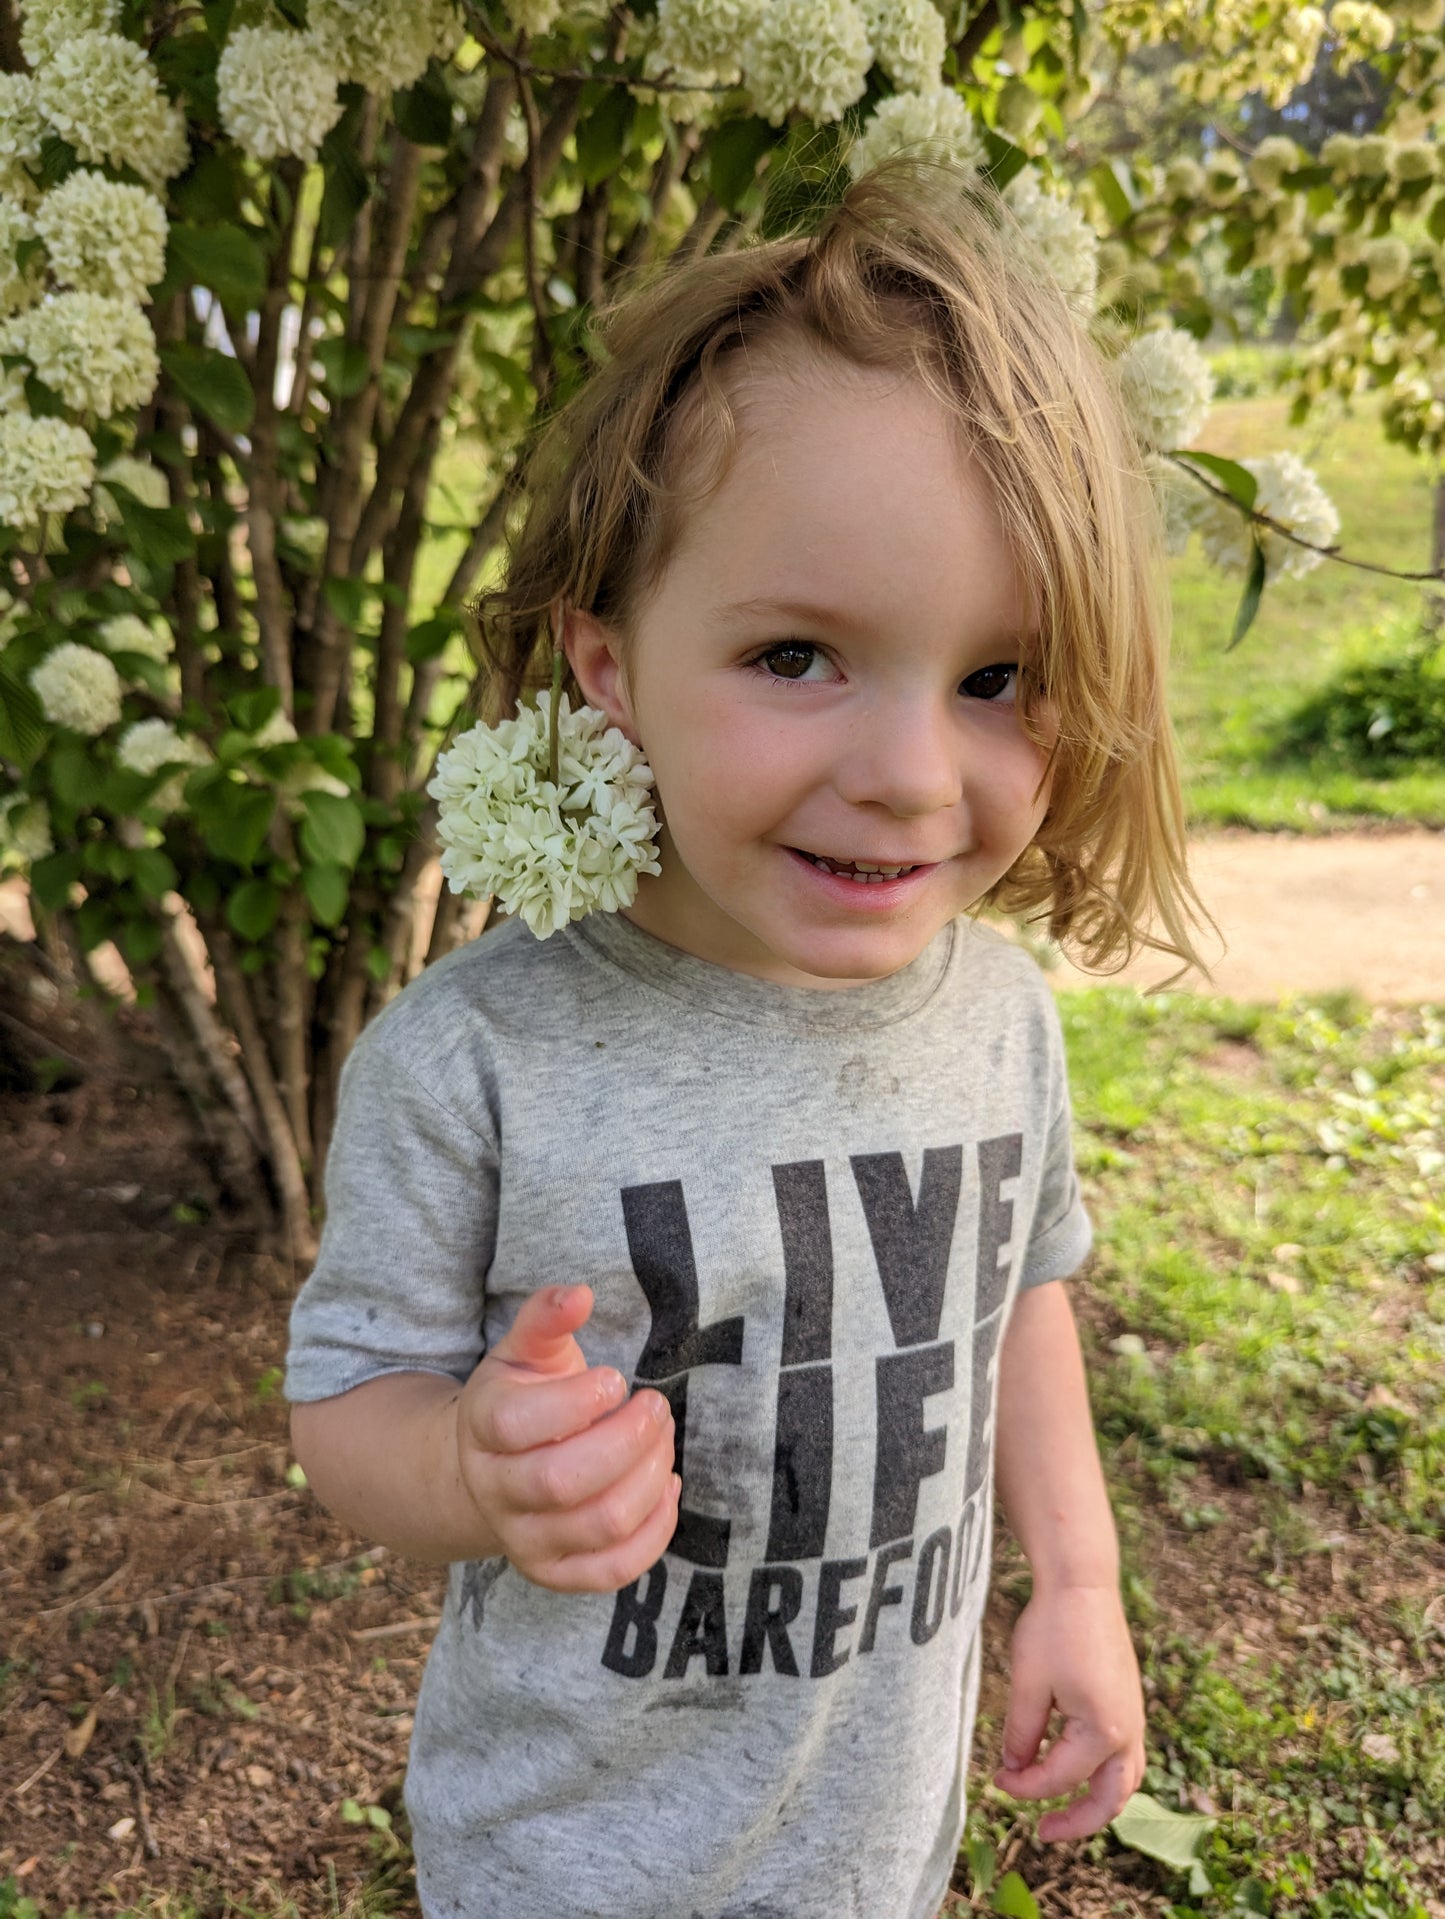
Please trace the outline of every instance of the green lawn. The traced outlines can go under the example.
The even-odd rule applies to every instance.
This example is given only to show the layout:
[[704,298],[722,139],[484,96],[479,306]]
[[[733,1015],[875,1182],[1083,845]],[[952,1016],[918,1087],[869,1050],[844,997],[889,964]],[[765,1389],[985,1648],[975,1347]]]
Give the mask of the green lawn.
[[[1226,652],[1242,583],[1208,564],[1196,546],[1171,564],[1175,626],[1173,700],[1191,817],[1200,824],[1233,823],[1320,831],[1357,815],[1389,816],[1445,825],[1445,764],[1418,767],[1407,774],[1373,779],[1301,763],[1281,765],[1269,762],[1271,726],[1347,660],[1378,649],[1400,652],[1415,626],[1425,597],[1422,587],[1328,562],[1303,579],[1277,582],[1267,590],[1257,621],[1237,650]],[[1208,450],[1238,458],[1291,449],[1314,468],[1341,513],[1343,550],[1353,557],[1410,571],[1430,565],[1431,477],[1425,463],[1383,439],[1371,406],[1290,428],[1284,399],[1260,398],[1221,403],[1211,415],[1201,439]]]

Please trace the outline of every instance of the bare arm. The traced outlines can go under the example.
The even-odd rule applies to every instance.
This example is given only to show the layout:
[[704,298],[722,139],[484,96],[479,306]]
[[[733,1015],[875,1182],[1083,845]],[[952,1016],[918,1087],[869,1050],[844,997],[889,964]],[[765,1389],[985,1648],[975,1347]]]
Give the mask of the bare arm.
[[[1017,1798],[1043,1800],[1088,1784],[1083,1796],[1043,1817],[1038,1832],[1046,1842],[1073,1839],[1098,1830],[1117,1814],[1144,1775],[1144,1714],[1139,1672],[1120,1595],[1117,1539],[1092,1426],[1077,1331],[1064,1285],[1055,1282],[1028,1289],[1017,1299],[1000,1358],[996,1477],[1001,1504],[1033,1568],[1033,1594],[1014,1627],[1009,1702],[1003,1730],[1004,1766],[994,1782]],[[1055,1711],[1064,1719],[1062,1731],[1038,1757]]]
[[1026,1289],[1017,1298],[1001,1352],[996,1451],[996,1480],[1000,1504],[1033,1569],[1035,1584],[1117,1587],[1119,1574],[1117,1539],[1097,1449],[1076,1325],[1064,1283],[1054,1282]]

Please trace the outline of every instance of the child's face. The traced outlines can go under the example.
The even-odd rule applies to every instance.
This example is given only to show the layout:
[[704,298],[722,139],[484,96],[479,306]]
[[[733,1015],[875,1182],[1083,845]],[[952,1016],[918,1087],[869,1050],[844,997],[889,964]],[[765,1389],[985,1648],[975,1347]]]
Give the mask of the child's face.
[[[918,955],[943,925],[985,895],[1032,840],[1046,812],[1043,752],[1025,736],[1013,701],[1031,613],[991,497],[937,405],[918,384],[874,371],[824,368],[752,374],[740,411],[738,449],[719,488],[694,511],[660,582],[640,608],[620,668],[615,640],[590,617],[570,619],[573,662],[584,691],[644,747],[661,801],[660,877],[642,879],[631,919],[671,944],[729,968],[787,984],[833,988],[890,975]],[[906,868],[898,877],[853,878],[818,861]]]

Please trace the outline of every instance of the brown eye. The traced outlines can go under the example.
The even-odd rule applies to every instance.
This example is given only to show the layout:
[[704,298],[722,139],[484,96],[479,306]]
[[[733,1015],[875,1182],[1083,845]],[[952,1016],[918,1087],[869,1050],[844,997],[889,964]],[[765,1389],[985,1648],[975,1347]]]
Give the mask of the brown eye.
[[1017,695],[1019,668],[1012,664],[994,664],[981,669],[966,677],[961,684],[961,689],[969,698],[998,703],[1013,703]]
[[804,678],[818,658],[818,649],[809,643],[787,642],[772,648],[760,656],[759,662],[775,677],[794,680]]

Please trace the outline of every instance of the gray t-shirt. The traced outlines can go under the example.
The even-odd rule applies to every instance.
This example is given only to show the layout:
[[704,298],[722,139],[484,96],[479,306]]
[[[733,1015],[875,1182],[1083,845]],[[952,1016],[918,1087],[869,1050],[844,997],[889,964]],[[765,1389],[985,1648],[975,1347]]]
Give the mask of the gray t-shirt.
[[431,967],[364,1032],[343,1073],[320,1260],[295,1305],[286,1392],[294,1402],[333,1396],[387,1371],[427,1370],[464,1380],[538,1286],[586,1281],[597,1301],[580,1339],[588,1358],[665,1392],[675,1412],[682,1517],[666,1556],[621,1594],[562,1595],[533,1586],[502,1559],[456,1565],[419,1696],[406,1787],[424,1913],[436,1919],[930,1919],[944,1895],[961,1833],[989,1552],[996,1357],[1016,1290],[1072,1273],[1090,1242],[1072,1166],[1065,1064],[1051,993],[1026,954],[968,920],[953,922],[900,974],[850,990],[818,991],[763,983],[676,951],[617,916],[596,916],[540,944],[514,922]]

